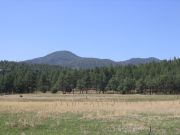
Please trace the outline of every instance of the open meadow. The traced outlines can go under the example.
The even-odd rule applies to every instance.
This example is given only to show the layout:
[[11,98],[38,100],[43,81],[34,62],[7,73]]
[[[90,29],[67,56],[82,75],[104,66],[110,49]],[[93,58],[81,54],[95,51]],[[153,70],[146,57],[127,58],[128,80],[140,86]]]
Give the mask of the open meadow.
[[131,95],[91,94],[85,95],[81,94],[68,95],[56,94],[26,94],[21,97],[18,95],[8,95],[0,96],[0,134],[5,135],[180,135],[180,95]]

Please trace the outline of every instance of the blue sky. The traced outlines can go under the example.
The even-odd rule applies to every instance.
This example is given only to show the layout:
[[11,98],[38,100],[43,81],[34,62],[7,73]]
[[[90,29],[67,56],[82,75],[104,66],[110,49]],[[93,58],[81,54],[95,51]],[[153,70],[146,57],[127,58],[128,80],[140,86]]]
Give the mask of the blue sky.
[[0,60],[10,60],[19,61],[33,58],[45,55],[54,51],[65,50],[71,51],[81,56],[90,57],[109,58],[118,61],[125,60],[134,57],[156,57],[162,59],[169,59],[175,56],[180,57],[180,0],[0,0]]

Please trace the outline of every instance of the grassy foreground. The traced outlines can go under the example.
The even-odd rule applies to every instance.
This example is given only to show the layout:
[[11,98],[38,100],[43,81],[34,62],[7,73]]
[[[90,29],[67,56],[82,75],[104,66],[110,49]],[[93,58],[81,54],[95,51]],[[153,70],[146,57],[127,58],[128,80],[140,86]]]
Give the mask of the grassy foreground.
[[20,99],[18,95],[12,96],[6,96],[0,97],[0,134],[5,135],[180,135],[180,103],[179,96],[152,96],[130,95],[126,96],[118,95],[88,95],[86,98],[86,95],[54,95],[48,94],[46,95],[25,95]]

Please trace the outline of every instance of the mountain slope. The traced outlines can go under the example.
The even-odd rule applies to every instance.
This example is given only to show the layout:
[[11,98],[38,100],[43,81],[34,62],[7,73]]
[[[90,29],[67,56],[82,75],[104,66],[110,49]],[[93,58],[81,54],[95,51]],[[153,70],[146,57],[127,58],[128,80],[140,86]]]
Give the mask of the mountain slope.
[[159,62],[160,60],[156,58],[152,57],[148,58],[134,58],[124,61],[120,62],[120,64],[125,65],[131,65],[129,64],[133,65],[144,64],[152,62]]
[[142,64],[148,63],[153,61],[157,62],[161,60],[154,58],[134,58],[126,61],[118,62],[113,61],[108,59],[88,58],[81,57],[76,55],[71,52],[67,51],[58,51],[53,53],[52,53],[43,57],[37,58],[30,60],[24,61],[25,63],[34,64],[42,64],[55,65],[72,68],[77,69],[90,69],[96,67],[113,66],[122,65],[135,64],[133,65]]
[[68,51],[58,51],[56,52],[55,52],[43,57],[37,58],[30,60],[25,61],[26,63],[37,64],[42,64],[57,65],[65,65],[69,63],[73,63],[71,62],[76,61],[80,59],[82,58],[78,56],[77,56],[74,54]]

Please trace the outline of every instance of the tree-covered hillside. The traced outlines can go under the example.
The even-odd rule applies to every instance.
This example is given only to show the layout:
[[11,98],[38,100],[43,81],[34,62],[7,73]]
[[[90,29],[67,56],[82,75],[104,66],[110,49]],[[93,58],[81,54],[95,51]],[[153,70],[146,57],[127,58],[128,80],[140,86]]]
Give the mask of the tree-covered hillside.
[[126,61],[116,62],[109,59],[90,58],[81,57],[71,52],[67,51],[57,51],[43,57],[37,58],[31,60],[23,61],[24,63],[33,64],[43,64],[60,66],[69,68],[78,69],[92,69],[96,67],[106,67],[122,65],[133,65],[144,64],[152,62],[159,62],[160,60],[156,58],[150,57],[152,58],[134,58]]
[[0,93],[4,93],[8,94],[15,93],[30,93],[38,91],[47,92],[45,91],[50,91],[54,93],[58,91],[69,92],[73,90],[80,90],[81,92],[91,90],[95,90],[99,93],[100,92],[104,93],[107,91],[113,91],[117,93],[129,94],[129,93],[152,94],[180,94],[180,59],[175,59],[170,61],[164,61],[157,63],[154,62],[146,64],[140,65],[134,65],[114,67],[104,67],[85,70],[79,70],[64,68],[57,66],[39,65],[35,65],[3,61],[0,62]]

